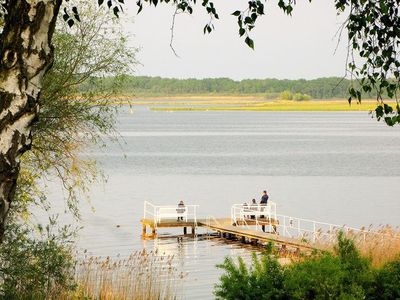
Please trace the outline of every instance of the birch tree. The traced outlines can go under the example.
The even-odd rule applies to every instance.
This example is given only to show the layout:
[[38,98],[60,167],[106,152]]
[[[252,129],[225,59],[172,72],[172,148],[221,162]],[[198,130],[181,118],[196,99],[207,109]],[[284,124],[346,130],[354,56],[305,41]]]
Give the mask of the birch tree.
[[51,41],[62,0],[7,0],[2,6],[4,10],[4,27],[0,37],[0,240],[4,233],[4,224],[14,196],[20,165],[19,161],[22,154],[30,148],[32,139],[31,128],[37,117],[39,109],[39,97],[42,86],[43,77],[52,64],[53,60],[53,49]]

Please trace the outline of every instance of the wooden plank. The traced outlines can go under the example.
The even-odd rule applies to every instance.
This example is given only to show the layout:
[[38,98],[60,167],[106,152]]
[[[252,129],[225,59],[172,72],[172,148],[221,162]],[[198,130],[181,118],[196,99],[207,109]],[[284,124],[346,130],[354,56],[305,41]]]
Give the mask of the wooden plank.
[[[180,221],[172,219],[168,219],[166,220],[162,220],[161,222],[157,222],[156,226],[159,228],[181,227],[187,227],[196,226],[196,222],[192,219],[187,219],[189,220],[185,221],[180,220]],[[142,225],[147,226],[155,227],[155,223],[153,219],[141,219],[141,221]]]
[[264,242],[274,242],[282,244],[290,245],[291,246],[309,249],[318,249],[318,247],[302,242],[299,240],[280,236],[276,234],[272,234],[244,228],[236,226],[230,225],[226,225],[222,226],[213,224],[209,225],[201,224],[204,226],[216,231],[219,231],[226,234],[234,234],[238,236],[247,238],[248,239],[255,239]]
[[[211,220],[202,219],[198,219],[196,223],[193,219],[185,221],[172,220],[163,220],[156,224],[157,228],[186,227],[205,227],[218,232],[222,233],[223,236],[233,235],[250,240],[257,240],[263,242],[272,242],[308,249],[313,249],[324,250],[323,248],[303,242],[298,239],[291,238],[280,236],[276,234],[267,233],[232,225],[230,218],[220,218]],[[141,219],[142,226],[148,226],[155,228],[154,219]],[[271,224],[268,220],[264,221],[259,221],[259,225],[277,225],[273,219]],[[254,219],[254,224],[251,222],[247,222],[248,225],[256,225]]]

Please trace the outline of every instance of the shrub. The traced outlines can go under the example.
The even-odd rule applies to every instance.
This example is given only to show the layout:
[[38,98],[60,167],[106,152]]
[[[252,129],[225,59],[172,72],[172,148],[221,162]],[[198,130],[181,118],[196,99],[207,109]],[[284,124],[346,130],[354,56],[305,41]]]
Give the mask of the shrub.
[[380,269],[379,268],[376,272],[374,285],[371,290],[370,299],[380,299],[385,300],[396,299],[400,299],[400,257],[396,260],[385,265]]
[[270,253],[264,254],[259,259],[255,253],[251,265],[249,268],[240,257],[237,264],[230,258],[226,258],[224,263],[218,266],[225,271],[215,289],[215,295],[220,299],[372,299],[400,299],[400,260],[393,261],[379,269],[373,269],[370,260],[361,256],[353,241],[347,238],[339,232],[335,253],[314,253],[312,256],[282,267],[275,256]]
[[293,99],[293,95],[290,91],[286,90],[282,92],[281,92],[279,96],[280,99],[283,100],[291,100]]
[[223,264],[216,266],[227,271],[221,277],[219,285],[216,285],[215,294],[217,298],[224,299],[280,299],[282,295],[283,269],[275,258],[269,255],[264,255],[259,259],[254,252],[252,259],[252,265],[249,269],[241,257],[238,258],[238,265],[231,258],[227,257]]
[[8,225],[5,236],[0,248],[0,298],[11,299],[41,299],[56,298],[60,295],[75,289],[74,276],[74,270],[75,262],[72,255],[72,249],[69,243],[70,234],[66,228],[64,228],[54,234],[51,230],[54,223],[45,228],[37,227],[38,235],[35,236],[31,228],[27,225],[15,224]]

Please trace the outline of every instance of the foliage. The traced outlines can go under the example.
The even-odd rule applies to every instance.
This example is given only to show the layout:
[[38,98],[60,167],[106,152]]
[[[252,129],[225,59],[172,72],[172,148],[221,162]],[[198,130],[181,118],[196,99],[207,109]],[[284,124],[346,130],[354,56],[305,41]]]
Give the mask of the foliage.
[[31,227],[27,225],[23,225],[13,222],[7,225],[3,242],[0,248],[0,297],[7,299],[37,299],[56,298],[62,291],[75,289],[74,273],[75,261],[72,255],[72,244],[70,241],[73,234],[68,227],[63,227],[54,233],[55,223],[55,219],[51,219],[49,224],[44,228],[38,225],[33,233]]
[[[71,28],[61,20],[57,26],[53,39],[56,51],[52,69],[46,74],[41,95],[41,108],[38,121],[33,126],[32,133],[33,139],[31,151],[24,153],[21,164],[21,172],[18,182],[16,202],[19,212],[27,214],[29,203],[45,203],[45,189],[37,187],[37,181],[48,175],[56,175],[61,181],[66,192],[68,206],[73,213],[78,216],[77,200],[79,195],[85,195],[91,182],[97,179],[99,173],[93,160],[83,158],[78,155],[80,151],[91,144],[100,143],[102,135],[112,134],[114,130],[116,107],[107,105],[110,100],[109,95],[115,93],[121,82],[120,74],[129,73],[135,62],[136,49],[127,46],[127,38],[122,31],[121,24],[104,9],[98,9],[95,4],[87,4],[79,10],[83,20]],[[90,80],[92,76],[107,76],[113,76],[106,89],[94,83],[96,87],[96,97],[91,93],[82,93],[82,99],[73,99],[80,84]]]
[[383,299],[394,299],[399,296],[400,276],[400,260],[396,260],[376,269],[372,268],[370,260],[362,257],[356,248],[353,241],[345,238],[344,234],[340,233],[335,253],[317,253],[309,257],[305,257],[300,261],[284,266],[280,265],[277,259],[269,253],[263,255],[258,259],[255,255],[249,268],[240,257],[237,264],[230,258],[226,258],[223,264],[219,265],[225,272],[220,278],[220,282],[215,289],[215,295],[220,299]]
[[395,299],[400,299],[400,257],[398,260],[391,262],[387,263],[384,267],[378,270],[376,274],[376,279],[375,283],[373,287],[373,292],[371,295],[371,299],[376,299],[376,300],[380,299],[384,300]]
[[281,92],[279,96],[280,99],[285,100],[292,100],[299,101],[310,100],[311,98],[312,97],[306,94],[303,94],[298,92],[293,94],[292,92],[286,90],[282,92]]
[[232,259],[228,257],[225,260],[223,264],[216,266],[223,269],[227,272],[220,277],[221,283],[216,286],[215,294],[217,298],[230,299],[278,299],[282,296],[283,282],[284,277],[283,268],[279,265],[278,261],[271,256],[266,254],[259,258],[253,252],[252,261],[252,266],[249,270],[241,257],[238,258],[238,264],[236,265]]
[[[348,65],[349,70],[354,77],[359,81],[359,88],[351,87],[349,91],[350,95],[349,102],[354,98],[361,102],[363,92],[369,93],[373,91],[380,102],[374,113],[378,119],[383,118],[387,125],[392,126],[397,123],[400,123],[400,108],[397,94],[400,87],[400,64],[399,60],[400,34],[400,2],[397,0],[373,0],[368,1],[362,0],[355,1],[341,0],[335,0],[336,7],[339,12],[350,11],[349,16],[344,25],[348,32],[348,40],[350,51],[350,61]],[[384,93],[390,98],[396,100],[396,104],[394,108],[383,101]],[[361,59],[357,59],[358,55]]]
[[[141,76],[123,76],[124,80],[121,84],[119,91],[120,94],[130,96],[134,95],[151,97],[152,96],[202,95],[227,95],[234,96],[251,95],[258,94],[270,99],[279,98],[280,94],[286,91],[290,93],[292,98],[295,93],[298,100],[306,100],[310,97],[315,99],[346,98],[348,89],[351,83],[350,81],[341,79],[336,77],[307,80],[302,79],[296,80],[258,79],[251,79],[236,81],[226,78],[188,79],[179,79]],[[113,79],[109,77],[104,78],[93,78],[80,86],[79,93],[97,92],[97,86],[101,84],[105,87],[109,86]]]
[[[50,219],[50,224],[44,227],[30,223],[30,207],[40,205],[46,210],[50,207],[45,195],[46,187],[43,183],[49,175],[60,179],[67,193],[68,206],[74,214],[78,216],[77,202],[79,193],[85,193],[90,182],[97,178],[98,172],[93,161],[84,159],[79,156],[81,150],[93,143],[101,141],[101,135],[113,133],[115,107],[108,106],[109,94],[114,92],[120,81],[118,74],[129,73],[135,61],[136,50],[127,46],[126,39],[117,20],[108,14],[107,10],[98,10],[96,5],[86,5],[81,11],[82,21],[71,29],[63,21],[59,22],[54,38],[56,48],[54,66],[45,78],[41,96],[41,109],[38,122],[33,125],[32,134],[33,141],[32,151],[26,152],[22,158],[20,175],[18,181],[12,213],[9,217],[6,234],[0,248],[0,297],[23,299],[54,299],[75,289],[74,274],[75,261],[73,257],[73,241],[74,234],[69,227],[61,227],[56,233],[53,228],[59,228],[55,219]],[[94,76],[104,76],[113,74],[114,78],[110,84],[110,91],[96,87],[100,99],[95,99],[93,94],[84,94],[83,100],[73,98],[79,85]]]

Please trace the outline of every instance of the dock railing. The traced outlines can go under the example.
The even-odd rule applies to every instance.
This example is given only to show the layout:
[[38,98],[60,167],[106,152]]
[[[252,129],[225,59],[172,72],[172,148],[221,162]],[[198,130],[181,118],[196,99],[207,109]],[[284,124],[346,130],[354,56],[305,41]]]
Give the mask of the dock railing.
[[[336,242],[337,236],[340,231],[357,242],[364,243],[372,238],[385,240],[386,239],[400,239],[400,235],[387,234],[369,229],[359,229],[343,225],[334,224],[307,219],[281,215],[276,213],[276,203],[269,201],[266,207],[259,204],[252,205],[238,204],[232,205],[231,212],[232,223],[236,225],[254,229],[258,231],[263,229],[266,233],[273,233],[282,236],[303,241],[303,242],[321,245],[331,245]],[[264,221],[271,221],[269,224]]]
[[257,223],[260,219],[267,220],[271,221],[276,220],[277,216],[276,211],[276,202],[268,201],[267,205],[259,204],[246,204],[248,203],[240,204],[233,204],[231,208],[231,218],[233,224],[243,223],[247,224],[247,221],[254,221]]
[[163,221],[168,220],[180,218],[187,222],[188,220],[192,221],[197,227],[197,215],[198,205],[192,205],[178,206],[178,204],[174,205],[160,205],[158,206],[153,204],[148,201],[144,201],[144,219],[149,219],[153,220],[155,225],[159,224]]
[[323,245],[329,245],[335,242],[339,232],[343,232],[346,236],[351,238],[358,243],[364,243],[370,239],[377,240],[381,239],[382,241],[387,240],[399,240],[400,236],[396,234],[390,234],[384,233],[370,229],[360,229],[343,225],[334,224],[307,219],[281,215],[277,215],[278,226],[276,224],[276,233],[286,237],[300,239],[306,242]]

